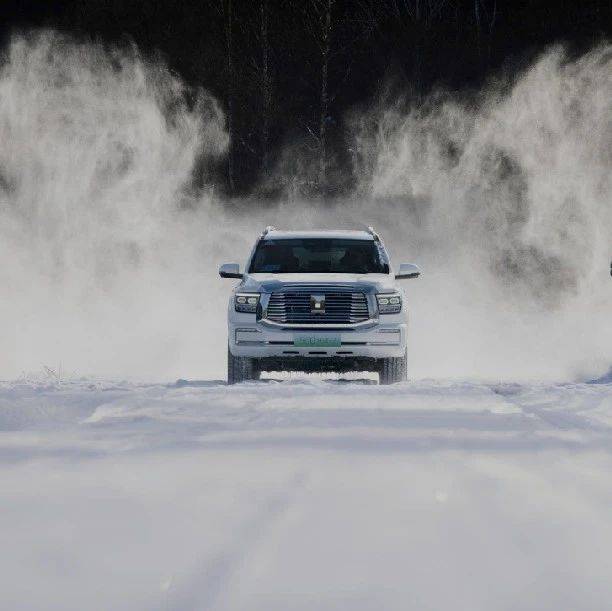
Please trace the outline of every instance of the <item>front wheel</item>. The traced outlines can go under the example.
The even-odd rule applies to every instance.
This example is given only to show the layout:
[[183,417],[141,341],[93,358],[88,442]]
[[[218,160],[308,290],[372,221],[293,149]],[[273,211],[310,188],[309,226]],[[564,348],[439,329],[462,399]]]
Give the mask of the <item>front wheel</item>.
[[382,385],[388,385],[407,380],[407,356],[406,352],[402,357],[393,357],[381,359],[379,371],[379,383]]
[[228,374],[227,376],[228,384],[231,385],[245,381],[252,380],[259,380],[260,374],[256,364],[256,359],[247,357],[239,357],[232,355],[232,354],[228,346],[227,369]]

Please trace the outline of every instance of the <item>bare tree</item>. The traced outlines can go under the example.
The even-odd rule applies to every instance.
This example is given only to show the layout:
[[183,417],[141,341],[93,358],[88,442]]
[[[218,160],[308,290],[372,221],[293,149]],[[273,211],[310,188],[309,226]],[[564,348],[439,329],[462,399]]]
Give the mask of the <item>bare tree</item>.
[[329,74],[332,36],[335,22],[332,14],[336,0],[310,0],[309,12],[312,19],[308,19],[307,26],[311,33],[315,42],[320,63],[320,72],[321,76],[319,94],[320,103],[319,108],[318,135],[319,161],[318,166],[318,184],[320,189],[324,189],[327,179],[327,127],[329,112],[330,97],[329,92]]
[[269,147],[270,125],[270,117],[272,101],[272,87],[270,71],[269,19],[269,0],[261,0],[260,13],[260,30],[262,57],[261,77],[262,107],[263,112],[261,134],[262,162],[262,169],[267,176],[269,170]]
[[331,14],[334,0],[327,0],[325,7],[324,16],[322,26],[322,34],[321,57],[322,61],[321,80],[321,102],[319,128],[319,134],[321,150],[320,154],[319,173],[319,185],[324,186],[326,182],[327,159],[326,138],[326,128],[329,109],[329,93],[328,89],[329,59],[332,29],[332,19]]
[[234,72],[233,45],[233,11],[232,0],[220,0],[221,8],[224,24],[225,39],[226,71],[227,122],[227,127],[229,139],[227,163],[228,186],[231,193],[235,191],[234,162],[234,144],[235,140],[234,119],[234,101],[235,95],[234,86],[235,76]]
[[412,78],[416,89],[420,91],[421,85],[426,42],[430,33],[442,15],[450,0],[361,0],[360,5],[366,20],[371,22],[372,26],[379,28],[390,20],[397,24],[412,36],[413,49]]
[[330,115],[332,105],[339,91],[348,80],[356,56],[354,53],[355,47],[363,43],[373,32],[374,28],[368,11],[363,9],[362,4],[375,4],[377,0],[359,0],[349,8],[335,0],[310,0],[304,6],[305,28],[315,45],[315,64],[320,74],[320,80],[318,89],[319,105],[317,124],[312,126],[305,125],[305,129],[316,145],[318,154],[317,183],[320,192],[328,187],[331,162],[330,157],[330,126],[335,123]]
[[493,37],[493,32],[496,24],[497,16],[497,0],[474,0],[474,16],[476,27],[478,57],[482,60],[482,35],[483,23],[487,30],[487,64],[490,60],[491,52],[491,44]]

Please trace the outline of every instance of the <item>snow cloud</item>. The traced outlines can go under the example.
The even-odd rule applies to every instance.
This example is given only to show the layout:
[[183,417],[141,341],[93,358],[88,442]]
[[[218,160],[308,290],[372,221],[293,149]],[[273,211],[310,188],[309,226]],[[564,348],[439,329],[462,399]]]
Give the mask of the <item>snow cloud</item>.
[[355,147],[363,198],[379,218],[375,221],[398,252],[407,252],[426,268],[422,283],[409,286],[415,300],[417,348],[414,358],[427,376],[439,373],[496,376],[582,376],[586,370],[605,369],[612,360],[612,286],[609,275],[612,241],[612,46],[603,46],[573,60],[560,48],[552,49],[517,77],[498,80],[485,90],[463,98],[439,92],[419,105],[393,104],[355,117]]
[[215,277],[218,263],[244,260],[260,228],[271,223],[282,227],[376,226],[390,248],[394,262],[413,261],[423,266],[423,278],[405,284],[412,316],[411,375],[417,377],[544,378],[567,379],[601,374],[610,366],[612,343],[610,261],[612,253],[612,49],[606,45],[572,60],[560,49],[551,50],[518,76],[500,79],[480,92],[462,96],[440,92],[419,103],[386,103],[350,117],[355,192],[347,200],[328,205],[286,198],[276,203],[222,201],[215,186],[214,167],[221,162],[229,142],[220,105],[207,92],[190,90],[161,61],[142,58],[137,49],[78,42],[57,33],[45,32],[13,38],[0,73],[0,325],[0,376],[9,378],[45,365],[72,373],[189,377],[223,376],[225,365],[225,302],[232,285]]
[[[90,371],[161,372],[182,348],[185,335],[193,333],[188,326],[205,317],[206,298],[204,276],[218,243],[212,243],[208,234],[212,187],[198,191],[197,201],[190,186],[195,168],[204,168],[225,152],[228,140],[220,107],[206,92],[190,90],[160,62],[145,61],[135,48],[107,48],[100,45],[79,43],[56,33],[48,32],[12,39],[0,75],[0,278],[1,343],[6,348],[0,356],[0,372],[14,376],[23,368],[58,367],[77,372]],[[197,330],[202,338],[206,328]]]

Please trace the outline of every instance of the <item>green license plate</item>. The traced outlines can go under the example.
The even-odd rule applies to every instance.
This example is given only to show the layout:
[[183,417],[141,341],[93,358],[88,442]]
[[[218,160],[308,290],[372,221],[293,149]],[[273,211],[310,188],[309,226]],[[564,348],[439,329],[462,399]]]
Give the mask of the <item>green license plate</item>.
[[294,346],[306,348],[317,347],[317,348],[324,347],[341,347],[341,338],[338,336],[296,336],[294,339]]

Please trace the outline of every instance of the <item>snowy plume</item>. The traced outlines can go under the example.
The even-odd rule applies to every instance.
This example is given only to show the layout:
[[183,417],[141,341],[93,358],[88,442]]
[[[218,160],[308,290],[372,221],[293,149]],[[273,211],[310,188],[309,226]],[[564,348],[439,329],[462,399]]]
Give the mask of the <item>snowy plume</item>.
[[333,205],[285,199],[274,204],[220,201],[206,169],[219,162],[227,146],[224,118],[215,100],[202,91],[191,91],[159,61],[144,60],[135,48],[109,48],[48,33],[12,39],[0,75],[0,310],[1,376],[8,377],[47,365],[67,372],[170,377],[224,376],[225,363],[225,302],[233,284],[216,277],[217,264],[226,260],[243,263],[260,229],[269,223],[288,228],[375,225],[389,245],[394,262],[413,261],[424,267],[423,278],[405,284],[412,322],[409,349],[412,377],[547,378],[563,379],[604,374],[611,362],[611,284],[608,269],[612,246],[612,125],[612,49],[604,46],[572,61],[560,49],[552,50],[511,82],[505,79],[468,99],[440,93],[417,105],[395,104],[352,115],[354,173],[359,183],[352,197]]
[[483,256],[491,272],[511,282],[522,282],[533,296],[553,299],[589,283],[605,263],[610,245],[612,182],[610,178],[612,135],[612,49],[602,48],[570,63],[560,50],[552,51],[527,71],[505,95],[496,89],[472,103],[459,103],[443,95],[406,114],[394,110],[383,113],[376,123],[376,132],[360,142],[369,163],[364,185],[374,198],[404,199],[415,221],[423,223],[425,231],[433,231],[440,244],[456,250],[469,244],[471,250]]
[[[180,287],[202,270],[201,260],[212,250],[206,239],[207,211],[212,204],[208,196],[195,201],[189,189],[195,164],[222,155],[227,144],[223,115],[215,101],[205,93],[190,91],[159,62],[145,61],[134,48],[119,49],[79,43],[53,32],[12,39],[0,76],[0,135],[3,145],[0,151],[0,299],[4,325],[0,334],[1,344],[10,348],[0,356],[0,371],[15,375],[15,368],[62,364],[75,371],[127,369],[127,373],[146,370],[143,361],[167,358],[178,347],[165,326],[181,314],[181,304],[174,303],[173,294],[185,296]],[[200,241],[193,237],[199,227]]]
[[27,239],[28,253],[44,268],[60,271],[74,267],[98,268],[100,273],[112,272],[115,264],[138,260],[152,237],[162,237],[164,222],[186,195],[183,190],[189,183],[195,159],[204,146],[208,154],[221,154],[226,144],[220,112],[213,101],[202,94],[193,105],[187,105],[185,87],[162,66],[145,63],[134,49],[109,51],[97,45],[78,45],[56,34],[43,34],[31,39],[17,38],[10,46],[8,59],[0,75],[0,112],[3,144],[0,157],[2,209],[18,240]]
[[[606,45],[572,61],[559,49],[551,50],[510,84],[506,81],[492,85],[488,90],[461,102],[449,94],[437,94],[421,105],[402,109],[399,105],[355,118],[361,192],[369,208],[381,211],[380,227],[394,245],[420,259],[426,270],[423,285],[410,287],[432,334],[421,337],[416,353],[431,352],[425,373],[433,376],[436,364],[452,373],[495,375],[571,376],[583,374],[581,367],[605,368],[612,356],[612,327],[608,318],[612,305],[609,266],[612,249],[612,48]],[[415,323],[415,333],[423,331],[424,319]]]

